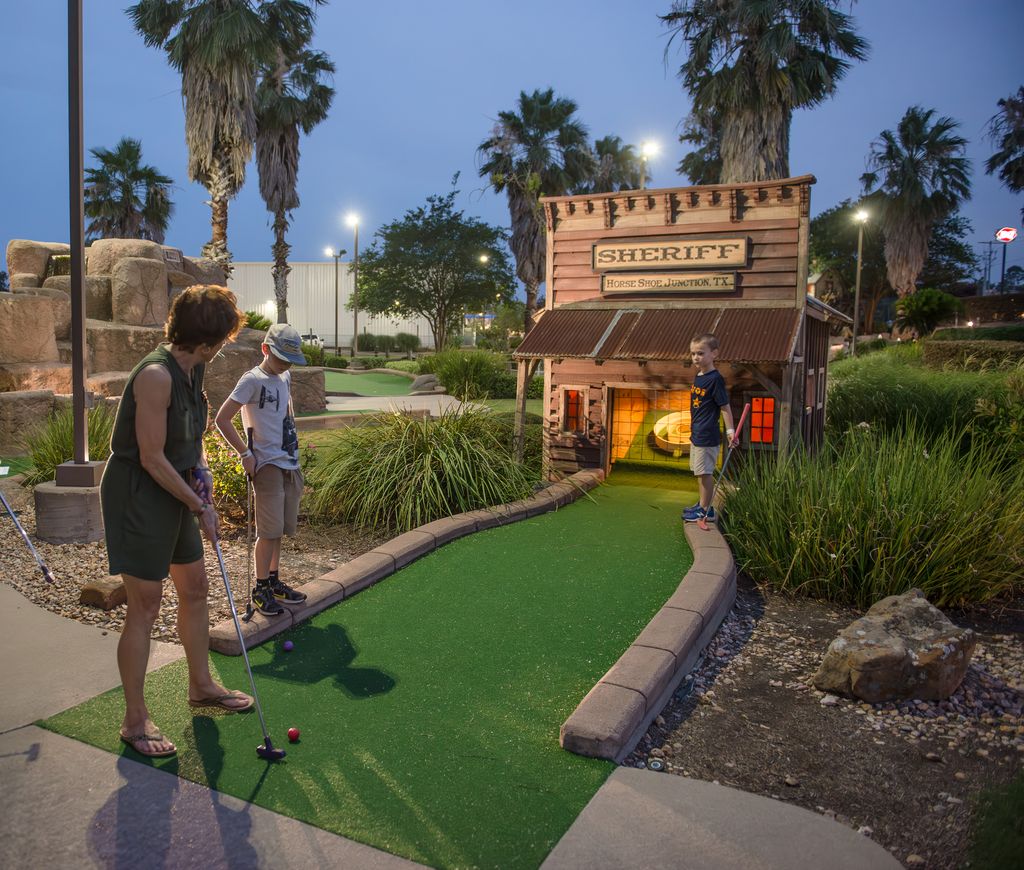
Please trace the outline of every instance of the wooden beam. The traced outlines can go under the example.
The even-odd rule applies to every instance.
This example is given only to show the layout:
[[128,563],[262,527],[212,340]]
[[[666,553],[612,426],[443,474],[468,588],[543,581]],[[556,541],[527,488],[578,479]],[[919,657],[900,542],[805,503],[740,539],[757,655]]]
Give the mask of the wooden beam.
[[520,360],[517,365],[517,381],[514,426],[515,457],[517,462],[522,462],[524,454],[526,399],[528,385],[539,364],[540,360],[536,359]]
[[763,388],[777,401],[781,402],[783,398],[782,388],[767,376],[758,366],[751,364],[731,364],[734,370],[748,371]]

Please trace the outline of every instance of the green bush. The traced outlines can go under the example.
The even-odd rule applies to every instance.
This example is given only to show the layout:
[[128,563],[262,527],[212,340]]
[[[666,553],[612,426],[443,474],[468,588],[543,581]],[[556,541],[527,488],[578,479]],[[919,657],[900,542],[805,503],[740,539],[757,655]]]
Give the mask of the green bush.
[[958,313],[962,313],[964,309],[963,303],[951,294],[932,288],[924,288],[897,300],[896,307],[897,314],[896,325],[902,329],[915,329],[920,337],[930,334],[943,320],[948,320]]
[[326,448],[308,477],[314,491],[309,503],[310,518],[326,522],[345,521],[378,531],[403,532],[433,520],[530,496],[535,476],[526,467],[515,462],[504,441],[506,429],[485,410],[446,411],[437,419],[417,419],[393,412],[370,416],[368,425],[346,430],[333,446]]
[[534,377],[527,386],[527,399],[544,399],[544,378],[542,377]]
[[972,435],[981,442],[1006,443],[1009,462],[1024,468],[1024,367],[1007,375],[1003,389],[995,391],[992,396],[978,399],[975,405],[975,414],[970,426]]
[[384,357],[374,356],[370,357],[360,356],[351,359],[350,364],[352,368],[366,369],[377,368],[382,368],[387,361]]
[[503,371],[494,373],[487,395],[489,398],[500,399],[515,398],[517,383],[516,375],[507,371]]
[[306,359],[307,365],[314,366],[321,366],[325,365],[325,352],[323,346],[307,343],[302,343],[301,348],[302,352]]
[[[74,419],[72,406],[68,405],[49,415],[46,420],[29,430],[24,437],[24,445],[34,467],[22,481],[22,486],[32,486],[54,479],[56,466],[74,459]],[[104,403],[87,410],[88,447],[89,459],[97,461],[106,460],[110,454],[110,441],[117,411]]]
[[254,310],[245,311],[246,322],[245,327],[259,331],[266,332],[272,325],[271,320]]
[[394,344],[395,350],[406,353],[411,358],[411,353],[415,352],[419,349],[420,341],[418,336],[410,333],[399,332],[394,337]]
[[380,349],[378,346],[378,337],[373,334],[365,332],[358,335],[358,352],[363,354],[368,353],[375,353]]
[[1012,369],[1024,364],[1024,341],[992,340],[938,340],[931,338],[922,342],[923,362],[934,369],[958,369],[980,371],[999,369]]
[[1024,324],[1013,324],[1004,326],[986,327],[971,327],[945,328],[936,330],[932,337],[934,339],[952,341],[1011,341],[1024,342]]
[[727,534],[740,566],[755,580],[781,590],[866,608],[885,596],[920,588],[932,603],[943,608],[981,602],[1024,588],[1024,473],[1006,463],[1005,444],[973,443],[961,454],[956,436],[935,441],[912,427],[901,433],[878,433],[866,428],[837,444],[828,444],[813,458],[799,451],[745,464],[737,474],[736,489],[727,496]]
[[349,367],[349,358],[333,354],[325,354],[324,356],[322,365],[328,368],[339,368],[343,369]]
[[[504,355],[486,351],[472,350],[467,351],[447,350],[422,359],[424,373],[435,373],[440,383],[444,385],[449,394],[461,400],[471,400],[489,396],[497,381],[508,372]],[[512,394],[514,398],[514,377]]]
[[45,277],[64,276],[71,274],[71,254],[51,254],[48,259],[45,270]]
[[[214,479],[214,504],[219,514],[234,519],[245,518],[247,506],[246,476],[235,450],[227,444],[214,427],[204,434],[204,448],[209,466]],[[244,439],[239,416],[234,419],[235,428]]]
[[385,334],[376,336],[375,352],[379,353],[383,353],[385,356],[395,349],[395,341],[393,336]]
[[418,361],[412,360],[394,360],[392,361],[387,361],[384,365],[385,368],[415,374],[420,374],[420,365]]

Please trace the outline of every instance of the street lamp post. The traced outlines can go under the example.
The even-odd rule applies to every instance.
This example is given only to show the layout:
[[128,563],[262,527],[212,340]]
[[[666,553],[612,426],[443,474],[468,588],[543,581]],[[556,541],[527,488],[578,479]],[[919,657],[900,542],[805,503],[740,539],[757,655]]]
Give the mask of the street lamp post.
[[325,248],[325,255],[334,258],[335,266],[334,274],[335,280],[334,294],[335,308],[334,316],[335,334],[335,351],[336,355],[340,354],[339,315],[339,263],[340,257],[346,253],[344,249],[339,248],[336,253],[332,247]]
[[649,159],[657,155],[659,151],[659,147],[656,142],[646,141],[640,145],[641,167],[640,190],[646,189],[647,164]]
[[851,357],[856,356],[856,345],[860,315],[860,299],[862,256],[863,229],[869,215],[865,210],[861,209],[855,213],[854,218],[858,225],[858,236],[857,263],[855,285],[855,296],[853,314],[853,325],[850,352]]
[[358,352],[358,278],[359,256],[359,216],[351,212],[346,218],[346,224],[354,229],[354,257],[352,270],[354,286],[352,299],[353,309],[353,320],[354,330],[351,351],[351,356],[355,357]]

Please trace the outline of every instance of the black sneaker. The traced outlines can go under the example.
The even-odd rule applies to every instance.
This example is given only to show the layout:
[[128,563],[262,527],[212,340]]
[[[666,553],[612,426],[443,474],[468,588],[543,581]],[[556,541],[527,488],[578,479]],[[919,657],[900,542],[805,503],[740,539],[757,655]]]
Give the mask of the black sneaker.
[[257,585],[252,594],[252,604],[259,613],[269,616],[276,616],[285,613],[284,609],[277,601],[270,586]]
[[287,606],[292,605],[301,605],[306,601],[307,595],[292,588],[278,579],[271,581],[271,588],[276,601]]

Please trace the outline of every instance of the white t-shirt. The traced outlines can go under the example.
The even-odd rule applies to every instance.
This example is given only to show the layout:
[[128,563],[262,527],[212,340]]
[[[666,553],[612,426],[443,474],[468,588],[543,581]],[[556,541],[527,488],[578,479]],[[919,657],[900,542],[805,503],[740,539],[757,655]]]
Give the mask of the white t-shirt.
[[229,397],[240,404],[244,429],[253,428],[253,452],[257,461],[257,467],[272,464],[288,470],[299,469],[298,441],[296,429],[290,406],[290,371],[279,375],[270,374],[257,366],[244,374]]

